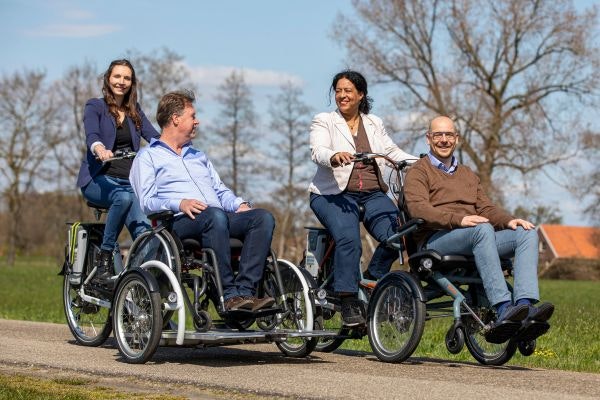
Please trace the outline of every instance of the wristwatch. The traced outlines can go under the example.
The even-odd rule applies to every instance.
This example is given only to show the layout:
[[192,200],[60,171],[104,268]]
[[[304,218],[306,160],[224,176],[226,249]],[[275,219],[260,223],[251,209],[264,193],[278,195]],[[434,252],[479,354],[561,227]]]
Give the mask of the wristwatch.
[[242,204],[246,204],[249,208],[253,208],[253,206],[251,202],[249,201],[242,201],[244,202],[240,203],[240,207]]

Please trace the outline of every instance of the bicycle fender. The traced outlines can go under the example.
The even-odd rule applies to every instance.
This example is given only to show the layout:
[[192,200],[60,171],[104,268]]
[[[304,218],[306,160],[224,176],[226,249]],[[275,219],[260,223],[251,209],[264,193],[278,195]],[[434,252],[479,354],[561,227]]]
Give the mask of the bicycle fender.
[[383,276],[377,283],[375,287],[375,292],[380,287],[382,287],[385,282],[395,280],[399,280],[404,282],[409,285],[415,297],[417,297],[421,302],[425,303],[426,299],[424,293],[420,284],[414,276],[409,273],[405,271],[392,271]]
[[122,279],[127,276],[131,274],[135,274],[140,275],[144,279],[148,286],[151,292],[159,292],[160,288],[156,279],[153,275],[146,270],[142,269],[138,267],[134,267],[125,271],[119,278],[118,283],[115,287],[116,288]]

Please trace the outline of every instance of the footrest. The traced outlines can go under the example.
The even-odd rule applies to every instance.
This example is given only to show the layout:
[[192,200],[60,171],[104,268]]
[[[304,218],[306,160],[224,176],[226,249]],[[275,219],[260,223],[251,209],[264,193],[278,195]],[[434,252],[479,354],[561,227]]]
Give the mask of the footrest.
[[522,326],[522,322],[504,321],[498,324],[494,324],[488,332],[484,334],[486,340],[491,343],[498,344],[503,343],[512,338]]
[[255,318],[257,318],[282,312],[282,308],[278,306],[268,308],[260,309],[255,311],[243,309],[232,310],[227,312],[223,313],[223,316],[228,318],[240,320],[245,320]]
[[533,340],[544,334],[549,330],[550,326],[548,322],[542,322],[533,320],[529,320],[524,322],[519,330],[515,336],[515,341],[525,342]]

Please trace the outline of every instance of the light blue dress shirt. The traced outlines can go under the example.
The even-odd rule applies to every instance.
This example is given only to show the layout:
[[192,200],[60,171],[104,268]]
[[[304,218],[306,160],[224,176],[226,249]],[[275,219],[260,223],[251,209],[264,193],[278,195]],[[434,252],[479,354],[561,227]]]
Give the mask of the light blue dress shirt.
[[130,182],[143,210],[147,214],[168,210],[180,213],[179,205],[183,199],[195,199],[205,203],[210,207],[218,207],[227,212],[235,212],[244,201],[241,197],[237,197],[221,180],[213,165],[204,152],[192,148],[190,144],[184,146],[180,155],[158,139],[152,139],[150,145],[140,150],[134,160],[130,173]]
[[456,171],[458,164],[457,160],[453,155],[452,158],[450,167],[446,167],[446,165],[438,159],[430,152],[428,156],[432,165],[438,169],[439,169],[448,174],[452,174]]

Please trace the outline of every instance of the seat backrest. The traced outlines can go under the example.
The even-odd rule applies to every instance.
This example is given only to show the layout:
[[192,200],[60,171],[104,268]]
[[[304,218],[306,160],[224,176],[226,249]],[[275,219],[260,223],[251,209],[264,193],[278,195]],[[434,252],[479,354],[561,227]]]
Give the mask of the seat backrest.
[[[399,226],[402,226],[408,223],[411,219],[407,208],[404,194],[405,178],[406,171],[402,171],[400,178],[401,180],[398,185],[397,192],[398,200],[397,198],[399,213],[398,218]],[[409,232],[408,234],[404,236],[404,243],[407,254],[409,257],[415,253],[419,250],[416,242],[415,242],[413,233]]]

